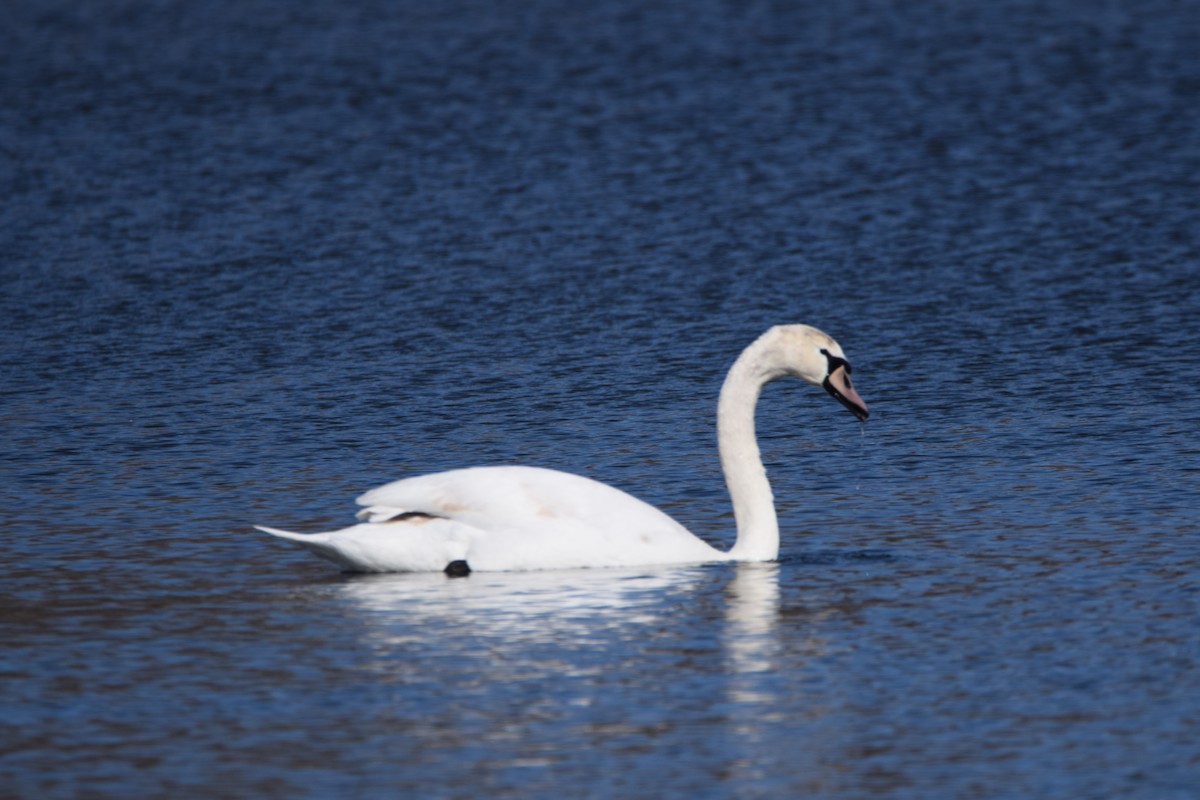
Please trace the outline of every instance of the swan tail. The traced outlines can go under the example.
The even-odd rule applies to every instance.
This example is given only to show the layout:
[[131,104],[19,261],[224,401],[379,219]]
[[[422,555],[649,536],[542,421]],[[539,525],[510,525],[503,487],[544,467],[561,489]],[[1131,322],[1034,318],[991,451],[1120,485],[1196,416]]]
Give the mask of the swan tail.
[[255,525],[256,529],[283,539],[295,542],[312,553],[351,571],[378,571],[368,564],[348,553],[344,552],[344,548],[332,539],[333,534],[327,533],[301,534],[263,526]]
[[309,534],[296,533],[258,525],[254,525],[255,528],[266,533],[285,539],[308,545],[320,544],[324,542],[328,535],[323,533]]
[[315,554],[340,564],[346,564],[339,547],[332,541],[330,533],[319,533],[307,534],[291,532],[264,526],[254,525],[257,529],[282,539],[294,542]]
[[[467,560],[470,537],[462,525],[448,520],[411,513],[397,524],[384,525],[367,523],[338,531],[308,534],[296,533],[258,525],[253,526],[261,531],[292,542],[329,561],[355,572],[441,572],[456,562]],[[454,565],[453,575],[464,574],[460,565]]]

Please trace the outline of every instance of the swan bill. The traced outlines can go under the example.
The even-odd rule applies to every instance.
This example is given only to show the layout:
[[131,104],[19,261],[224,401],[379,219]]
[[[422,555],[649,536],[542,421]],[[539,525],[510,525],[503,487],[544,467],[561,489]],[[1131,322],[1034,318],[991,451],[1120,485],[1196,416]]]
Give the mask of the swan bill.
[[831,369],[822,384],[823,388],[861,421],[865,421],[869,415],[869,411],[865,403],[853,388],[849,373],[849,365],[843,362]]

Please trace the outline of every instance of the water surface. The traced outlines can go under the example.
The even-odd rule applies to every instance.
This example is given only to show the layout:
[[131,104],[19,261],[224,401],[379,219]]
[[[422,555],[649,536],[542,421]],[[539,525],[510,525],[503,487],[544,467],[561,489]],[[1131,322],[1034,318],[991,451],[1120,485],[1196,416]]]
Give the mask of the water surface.
[[[1191,797],[1200,778],[1197,513],[1200,412],[1200,68],[1197,3],[925,4],[526,3],[13,3],[0,33],[0,223],[0,512],[5,571],[0,579],[0,786],[12,797],[142,796],[703,797]],[[796,321],[822,326],[844,345],[873,418],[864,426],[809,386],[772,384],[760,405],[760,435],[779,505],[784,545],[779,563],[493,575],[352,576],[250,529],[252,522],[313,531],[347,524],[358,492],[399,476],[476,464],[527,463],[584,473],[637,494],[722,548],[734,538],[712,435],[716,391],[736,352],[770,324]]]

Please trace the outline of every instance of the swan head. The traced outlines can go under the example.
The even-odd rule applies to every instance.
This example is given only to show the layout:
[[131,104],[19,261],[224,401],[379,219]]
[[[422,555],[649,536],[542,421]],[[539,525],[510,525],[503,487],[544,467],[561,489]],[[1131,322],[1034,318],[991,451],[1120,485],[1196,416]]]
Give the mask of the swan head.
[[778,375],[792,375],[812,384],[823,388],[861,421],[869,417],[868,407],[855,390],[850,376],[851,366],[838,343],[831,337],[818,329],[805,325],[783,325],[771,329],[766,336],[774,340],[775,346],[771,348],[778,360],[771,371]]

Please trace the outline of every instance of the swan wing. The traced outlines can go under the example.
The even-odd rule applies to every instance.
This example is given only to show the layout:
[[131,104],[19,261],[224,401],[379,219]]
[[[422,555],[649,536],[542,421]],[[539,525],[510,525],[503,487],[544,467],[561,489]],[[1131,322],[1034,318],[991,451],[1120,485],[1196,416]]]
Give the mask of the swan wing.
[[577,475],[535,467],[506,466],[469,468],[402,479],[370,491],[358,498],[364,518],[378,520],[414,514],[426,515],[462,525],[460,532],[470,542],[466,558],[472,569],[504,570],[699,562],[724,559],[725,554],[692,535],[682,525],[652,506],[614,487]]

